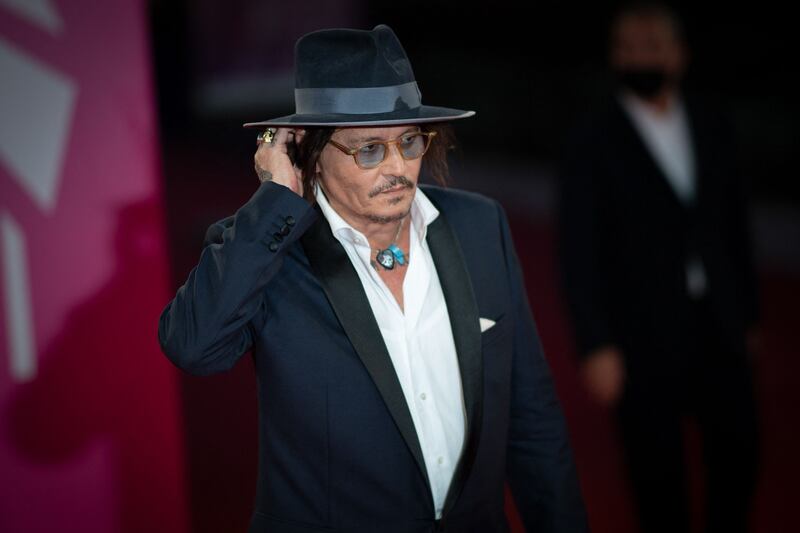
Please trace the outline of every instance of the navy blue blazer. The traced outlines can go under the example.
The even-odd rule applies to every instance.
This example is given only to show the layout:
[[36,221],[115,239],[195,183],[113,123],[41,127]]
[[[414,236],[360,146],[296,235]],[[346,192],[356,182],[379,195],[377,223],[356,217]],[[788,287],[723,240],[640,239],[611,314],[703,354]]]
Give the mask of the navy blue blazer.
[[[163,352],[177,367],[197,376],[227,371],[252,347],[257,377],[259,410],[259,476],[249,532],[293,533],[327,531],[397,533],[439,531],[507,532],[504,510],[504,483],[507,479],[524,524],[529,532],[575,532],[588,530],[567,431],[529,305],[505,213],[496,201],[475,193],[419,184],[441,213],[428,227],[427,240],[443,290],[456,345],[466,407],[467,428],[464,445],[444,506],[442,519],[435,520],[433,499],[415,427],[387,349],[355,269],[318,208],[280,184],[266,181],[236,213],[211,225],[199,261],[160,316],[158,335]],[[478,317],[492,318],[497,324],[481,333]]]

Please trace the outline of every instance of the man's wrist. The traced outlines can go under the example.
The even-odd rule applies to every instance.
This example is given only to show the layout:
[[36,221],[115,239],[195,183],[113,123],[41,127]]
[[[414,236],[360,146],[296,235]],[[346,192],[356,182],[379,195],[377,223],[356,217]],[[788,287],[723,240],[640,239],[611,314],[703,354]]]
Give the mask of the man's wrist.
[[272,173],[267,170],[262,169],[258,167],[256,167],[256,171],[259,179],[261,183],[265,182],[266,181],[272,181],[273,177]]

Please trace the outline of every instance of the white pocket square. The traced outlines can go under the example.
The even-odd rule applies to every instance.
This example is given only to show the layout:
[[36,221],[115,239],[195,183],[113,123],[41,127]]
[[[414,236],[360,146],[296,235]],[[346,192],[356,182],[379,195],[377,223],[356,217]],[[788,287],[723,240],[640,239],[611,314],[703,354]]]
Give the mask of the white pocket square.
[[480,316],[479,320],[481,332],[483,332],[487,330],[495,325],[495,321],[492,320],[487,318],[481,317]]

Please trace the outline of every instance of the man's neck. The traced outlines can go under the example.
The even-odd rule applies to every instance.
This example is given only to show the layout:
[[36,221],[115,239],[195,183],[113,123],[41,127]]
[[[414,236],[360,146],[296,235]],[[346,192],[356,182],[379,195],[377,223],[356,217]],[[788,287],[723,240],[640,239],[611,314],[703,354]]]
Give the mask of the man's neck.
[[[340,214],[351,226],[362,233],[366,237],[372,248],[377,248],[382,249],[393,243],[397,244],[404,250],[408,250],[407,246],[409,234],[409,228],[411,224],[411,213],[409,212],[401,219],[384,222],[377,222],[367,219],[362,219],[360,225]],[[398,236],[398,230],[402,220],[402,227]]]
[[656,114],[664,115],[670,112],[675,104],[677,96],[676,88],[668,86],[651,98],[643,98],[636,95],[634,93],[630,93],[634,98]]

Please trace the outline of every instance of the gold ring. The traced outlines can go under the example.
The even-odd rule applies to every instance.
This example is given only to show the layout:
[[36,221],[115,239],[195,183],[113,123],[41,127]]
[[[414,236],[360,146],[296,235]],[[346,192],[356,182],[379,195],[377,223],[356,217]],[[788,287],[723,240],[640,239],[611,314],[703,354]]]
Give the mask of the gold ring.
[[257,146],[264,142],[268,144],[272,143],[276,133],[276,130],[273,128],[267,128],[266,130],[258,134],[257,139]]

